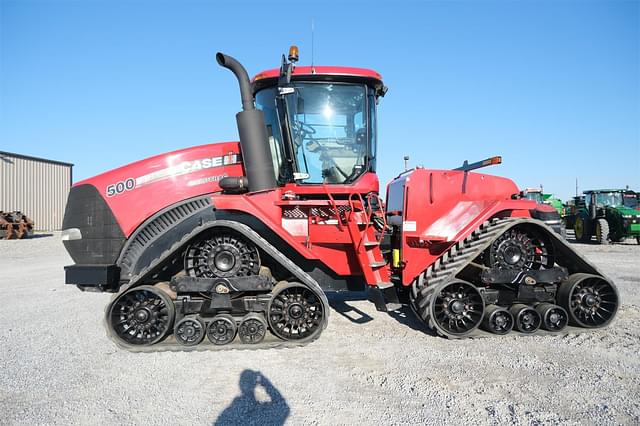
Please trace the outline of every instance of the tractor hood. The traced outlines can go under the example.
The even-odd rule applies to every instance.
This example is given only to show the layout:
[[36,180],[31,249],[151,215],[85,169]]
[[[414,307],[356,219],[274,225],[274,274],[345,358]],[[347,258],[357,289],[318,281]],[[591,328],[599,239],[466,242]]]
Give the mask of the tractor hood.
[[640,210],[639,210],[624,206],[617,206],[613,208],[620,214],[624,217],[625,216],[640,216]]
[[[224,142],[192,147],[155,156],[123,166],[88,179],[75,183],[70,193],[66,211],[78,211],[79,207],[69,205],[79,200],[76,194],[81,192],[88,186],[95,188],[94,193],[101,198],[113,215],[123,234],[128,237],[142,221],[168,206],[189,198],[220,191],[219,181],[226,176],[244,176],[244,171],[238,142]],[[77,227],[70,223],[64,223],[63,228]],[[92,215],[88,210],[84,215]],[[86,216],[85,221],[92,220]]]

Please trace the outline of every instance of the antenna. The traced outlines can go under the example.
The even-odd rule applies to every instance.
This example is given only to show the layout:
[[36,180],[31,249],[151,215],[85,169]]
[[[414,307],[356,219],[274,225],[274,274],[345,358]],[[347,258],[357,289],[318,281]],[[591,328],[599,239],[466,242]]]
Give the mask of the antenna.
[[312,37],[311,44],[311,67],[313,70],[314,62],[314,31],[315,27],[314,22],[314,18],[312,18],[311,21],[311,39]]
[[575,193],[575,196],[578,197],[578,178],[576,177]]
[[405,155],[404,158],[404,166],[406,172],[408,169],[408,162],[410,158],[408,155]]

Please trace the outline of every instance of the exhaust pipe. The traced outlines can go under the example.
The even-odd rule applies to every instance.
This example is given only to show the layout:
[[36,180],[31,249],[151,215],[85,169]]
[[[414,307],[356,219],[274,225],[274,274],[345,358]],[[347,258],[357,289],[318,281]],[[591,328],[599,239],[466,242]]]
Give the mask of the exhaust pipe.
[[250,81],[246,69],[234,58],[218,52],[216,58],[218,64],[234,73],[239,83],[243,110],[236,114],[237,124],[243,161],[248,183],[248,190],[252,192],[273,189],[277,186],[263,112],[255,109]]

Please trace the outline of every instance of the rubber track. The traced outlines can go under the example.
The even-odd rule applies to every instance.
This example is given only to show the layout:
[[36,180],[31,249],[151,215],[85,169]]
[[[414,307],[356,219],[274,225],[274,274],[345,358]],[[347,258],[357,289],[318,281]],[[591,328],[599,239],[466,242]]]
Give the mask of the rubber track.
[[[330,307],[327,297],[317,282],[292,261],[276,249],[267,241],[249,227],[241,223],[223,220],[203,224],[181,240],[176,242],[171,248],[158,256],[149,267],[111,298],[105,309],[105,313],[103,317],[103,323],[107,336],[119,348],[133,352],[147,353],[168,351],[172,352],[234,350],[252,350],[278,348],[287,348],[305,346],[319,338],[328,323]],[[323,319],[322,330],[315,336],[309,339],[303,339],[295,341],[284,341],[269,333],[262,342],[255,344],[242,344],[237,336],[234,341],[226,345],[215,345],[209,342],[206,337],[204,341],[198,345],[192,346],[181,345],[170,335],[165,339],[153,345],[145,346],[129,345],[121,341],[118,337],[114,335],[107,323],[109,309],[114,300],[125,291],[142,284],[141,280],[151,270],[168,258],[191,239],[204,230],[214,227],[224,227],[238,231],[266,252],[293,274],[295,278],[310,288],[317,294],[323,305]]]
[[477,329],[465,335],[460,336],[445,334],[436,327],[429,315],[429,304],[434,291],[441,284],[453,278],[466,267],[494,242],[496,238],[515,226],[523,224],[531,224],[542,229],[553,241],[553,245],[556,252],[556,258],[560,257],[565,260],[560,264],[557,258],[556,262],[562,266],[569,266],[570,270],[585,272],[601,276],[613,285],[612,281],[582,256],[570,247],[568,243],[542,222],[534,219],[525,218],[493,219],[484,223],[463,240],[455,244],[414,280],[411,286],[411,308],[416,316],[422,320],[430,329],[434,330],[441,336],[455,339],[459,338],[478,337],[484,335],[496,337],[502,337],[511,335],[566,334],[570,331],[583,330],[575,327],[568,327],[558,332],[549,332],[541,329],[531,334],[525,334],[514,331],[505,335],[497,335]]

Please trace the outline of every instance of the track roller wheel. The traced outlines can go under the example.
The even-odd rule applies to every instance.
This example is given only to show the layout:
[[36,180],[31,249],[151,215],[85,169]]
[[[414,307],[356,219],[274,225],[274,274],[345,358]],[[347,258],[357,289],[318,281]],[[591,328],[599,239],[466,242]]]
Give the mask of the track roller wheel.
[[419,292],[418,296],[413,303],[413,309],[426,324],[443,336],[455,338],[467,335],[477,328],[481,323],[484,313],[484,301],[478,289],[470,283],[462,280],[454,280],[434,286],[429,292],[428,287]]
[[284,340],[294,340],[311,339],[317,336],[322,330],[322,323],[324,315],[322,304],[318,296],[306,286],[296,283],[280,283],[272,291],[272,297],[267,308],[269,325],[272,333]]
[[515,322],[514,326],[516,330],[520,331],[521,333],[532,334],[540,328],[541,322],[541,316],[535,309],[523,304],[515,304],[509,309],[514,318]]
[[262,314],[254,313],[249,313],[243,317],[238,328],[238,333],[242,342],[246,344],[257,344],[263,340],[267,331],[267,322]]
[[173,302],[166,293],[152,286],[146,285],[130,289],[117,297],[111,304],[108,310],[106,319],[108,328],[121,342],[131,345],[151,345],[162,340],[172,328],[175,315],[175,308]]
[[207,337],[214,345],[224,345],[232,342],[236,335],[237,331],[236,323],[232,316],[227,314],[221,314],[214,317],[209,324],[207,330]]
[[568,312],[570,323],[584,328],[596,328],[606,326],[613,318],[618,310],[619,300],[617,289],[611,282],[600,276],[583,273],[575,273],[559,286],[557,299],[560,305]]
[[506,309],[496,305],[491,305],[486,308],[485,314],[481,326],[484,330],[495,334],[502,335],[509,333],[512,329],[514,325],[514,318],[510,312]]
[[549,303],[543,303],[536,305],[535,309],[540,314],[542,323],[541,326],[544,330],[551,331],[559,331],[565,328],[568,324],[568,315],[565,309],[557,305]]
[[187,346],[193,346],[201,343],[205,335],[205,328],[203,323],[195,317],[185,317],[176,324],[174,330],[174,335],[178,343]]

